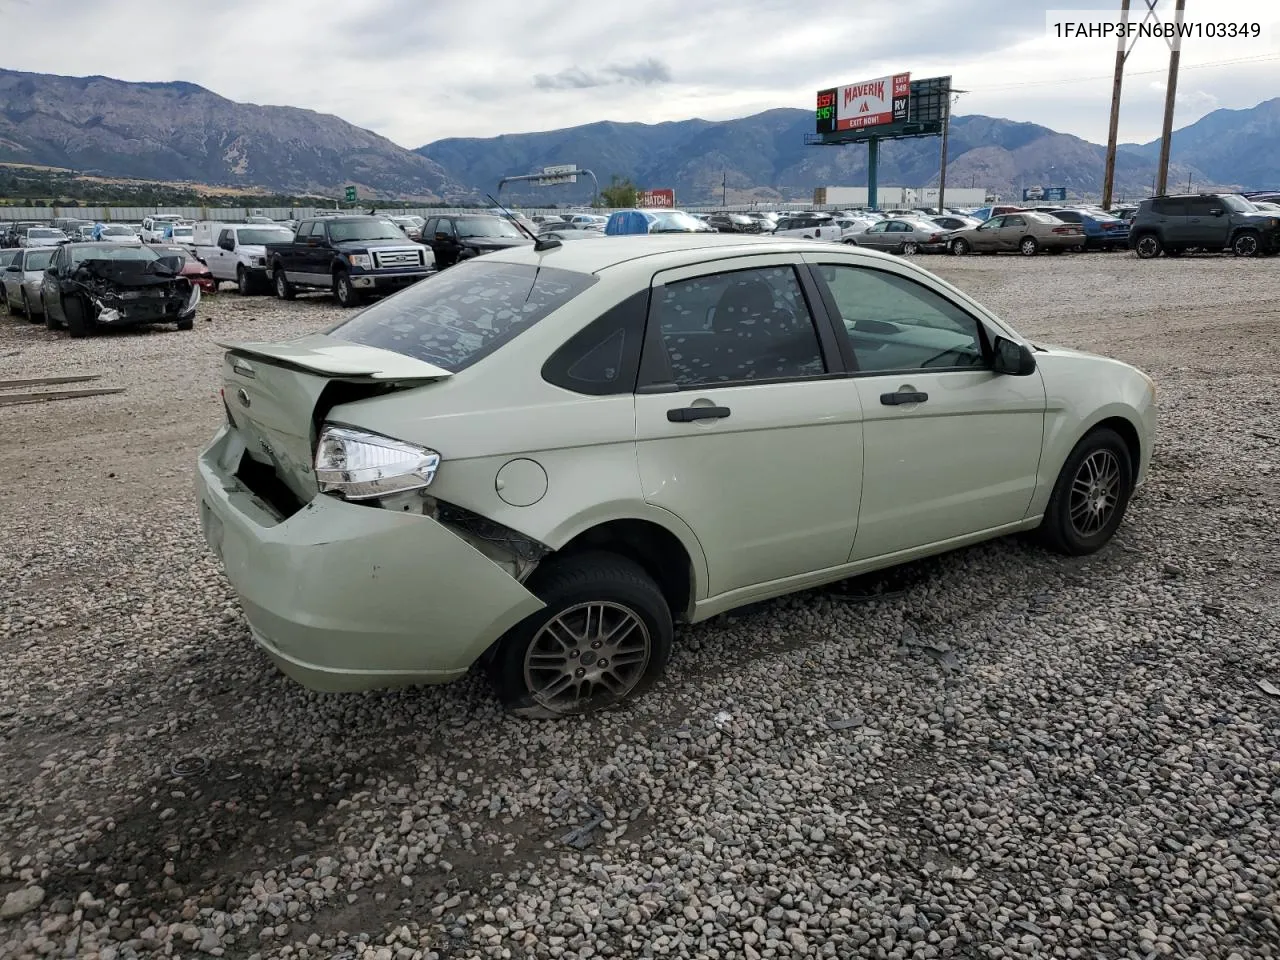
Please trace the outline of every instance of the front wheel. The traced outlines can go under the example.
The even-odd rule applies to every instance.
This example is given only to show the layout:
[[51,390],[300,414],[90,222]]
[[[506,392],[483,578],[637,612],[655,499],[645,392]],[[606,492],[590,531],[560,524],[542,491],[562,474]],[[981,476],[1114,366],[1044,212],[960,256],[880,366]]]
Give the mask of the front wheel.
[[962,238],[958,238],[953,240],[950,246],[950,251],[952,255],[959,256],[967,255],[970,251],[971,247],[968,241]]
[[1162,245],[1160,239],[1154,234],[1143,234],[1136,242],[1134,248],[1138,258],[1147,259],[1158,257],[1162,250]]
[[1234,255],[1238,257],[1255,257],[1260,254],[1261,246],[1259,235],[1253,231],[1243,231],[1234,238],[1231,248]]
[[334,295],[340,305],[347,308],[359,307],[361,300],[360,295],[354,287],[348,274],[344,271],[339,271],[334,278]]
[[490,664],[490,675],[500,699],[511,711],[530,716],[549,717],[588,713],[604,709],[642,692],[661,674],[670,655],[673,635],[671,612],[659,586],[642,567],[623,557],[608,552],[590,552],[547,561],[534,574],[529,585],[546,606],[514,627],[502,639]]
[[288,280],[283,268],[277,268],[274,275],[274,285],[275,295],[282,300],[293,300],[296,296],[296,292],[293,286]]
[[1025,256],[1033,256],[1039,251],[1039,245],[1035,238],[1029,236],[1023,238],[1019,244],[1019,252]]
[[1135,467],[1126,444],[1116,432],[1107,428],[1100,428],[1085,436],[1069,455],[1058,477],[1039,531],[1045,543],[1057,552],[1078,556],[1094,553],[1109,541],[1122,521],[1133,489]]
[[251,279],[247,271],[243,265],[237,265],[236,276],[237,292],[242,296],[248,296],[251,292]]

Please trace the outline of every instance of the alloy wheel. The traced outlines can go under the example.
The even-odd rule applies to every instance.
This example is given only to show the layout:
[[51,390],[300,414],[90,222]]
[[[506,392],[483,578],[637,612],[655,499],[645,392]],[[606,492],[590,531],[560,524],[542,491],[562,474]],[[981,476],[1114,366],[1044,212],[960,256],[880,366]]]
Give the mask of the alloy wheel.
[[1155,257],[1159,251],[1159,244],[1155,237],[1148,235],[1139,239],[1137,246],[1137,251],[1139,255],[1145,258]]
[[1233,251],[1237,256],[1244,257],[1251,257],[1256,255],[1258,251],[1258,238],[1252,234],[1243,234],[1236,239],[1233,247]]
[[907,242],[903,244],[903,254],[909,256],[915,255],[918,251],[918,245],[913,242]]
[[524,660],[524,680],[530,695],[540,706],[558,713],[571,712],[590,701],[611,702],[625,698],[644,676],[650,658],[652,642],[649,631],[639,614],[621,603],[598,601],[577,604],[566,609],[543,625],[527,648]]
[[1113,451],[1099,448],[1082,461],[1072,481],[1069,504],[1069,515],[1071,524],[1076,533],[1085,538],[1093,537],[1106,527],[1114,515],[1119,502],[1121,471],[1119,461]]

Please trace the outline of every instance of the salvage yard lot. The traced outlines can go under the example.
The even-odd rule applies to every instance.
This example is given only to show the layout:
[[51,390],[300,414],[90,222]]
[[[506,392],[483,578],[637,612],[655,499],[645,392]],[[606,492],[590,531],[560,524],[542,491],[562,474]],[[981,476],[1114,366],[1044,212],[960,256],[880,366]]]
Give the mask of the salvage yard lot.
[[324,328],[344,314],[327,299],[205,298],[193,333],[160,329],[72,341],[13,316],[0,320],[0,379],[97,374],[120,395],[0,408],[0,718],[0,897],[38,883],[44,898],[23,916],[0,920],[0,956],[139,957],[172,953],[234,957],[689,956],[1280,956],[1280,702],[1257,682],[1280,683],[1280,271],[1276,261],[1210,257],[1140,262],[1125,254],[1048,258],[928,258],[924,262],[1034,338],[1117,356],[1156,378],[1162,417],[1150,479],[1112,545],[1090,559],[1062,559],[1021,540],[996,541],[879,579],[884,597],[815,590],[680,630],[667,679],[626,709],[582,720],[532,722],[505,716],[479,677],[446,687],[352,696],[314,695],[283,679],[250,642],[228,586],[200,537],[191,481],[195,454],[222,421],[216,340],[279,339]]

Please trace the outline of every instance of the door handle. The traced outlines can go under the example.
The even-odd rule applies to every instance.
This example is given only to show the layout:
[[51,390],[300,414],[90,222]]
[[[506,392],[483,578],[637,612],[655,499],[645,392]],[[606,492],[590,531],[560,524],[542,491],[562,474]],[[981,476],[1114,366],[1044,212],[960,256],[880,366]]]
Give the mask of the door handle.
[[693,406],[682,408],[675,408],[667,410],[667,419],[671,422],[693,422],[704,419],[721,419],[729,417],[731,412],[729,408],[717,406]]
[[927,401],[928,397],[928,393],[920,392],[899,391],[891,393],[884,393],[880,395],[880,402],[884,405],[901,405],[913,403],[922,403]]

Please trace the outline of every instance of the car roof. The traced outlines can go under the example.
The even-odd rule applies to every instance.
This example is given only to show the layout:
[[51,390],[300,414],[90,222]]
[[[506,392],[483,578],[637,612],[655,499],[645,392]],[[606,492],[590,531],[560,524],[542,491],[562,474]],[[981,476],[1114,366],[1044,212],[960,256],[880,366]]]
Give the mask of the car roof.
[[655,271],[736,254],[785,254],[802,252],[851,254],[878,261],[901,262],[899,258],[855,246],[834,245],[829,242],[730,234],[693,233],[605,236],[537,252],[532,245],[504,249],[486,254],[484,260],[554,267],[592,274],[639,259],[653,258]]

